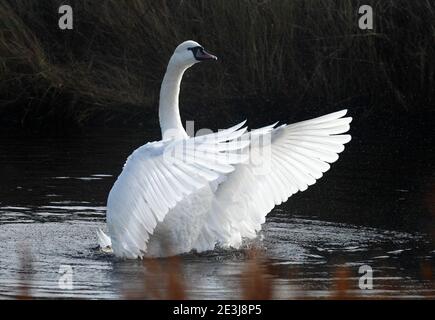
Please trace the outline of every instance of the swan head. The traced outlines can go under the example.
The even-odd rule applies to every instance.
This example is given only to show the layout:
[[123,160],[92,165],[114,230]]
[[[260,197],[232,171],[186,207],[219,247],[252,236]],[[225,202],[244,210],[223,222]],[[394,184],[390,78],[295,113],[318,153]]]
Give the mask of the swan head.
[[191,40],[189,40],[180,44],[175,50],[170,62],[180,67],[189,67],[196,63],[204,61],[213,61],[217,60],[217,57],[209,53],[205,50],[203,46],[196,42]]

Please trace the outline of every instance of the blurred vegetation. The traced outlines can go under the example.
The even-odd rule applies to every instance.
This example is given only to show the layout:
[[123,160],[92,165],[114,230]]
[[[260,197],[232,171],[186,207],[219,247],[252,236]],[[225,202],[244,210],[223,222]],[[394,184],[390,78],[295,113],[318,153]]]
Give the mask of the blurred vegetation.
[[[301,300],[316,299],[335,300],[386,299],[401,299],[401,295],[395,297],[394,293],[401,292],[405,295],[410,288],[403,286],[399,278],[385,279],[381,283],[377,282],[375,293],[370,290],[360,290],[358,286],[358,279],[361,275],[351,266],[340,263],[334,266],[325,277],[330,280],[325,282],[322,289],[316,292],[316,296],[310,295],[306,288],[297,283],[301,276],[300,266],[276,264],[262,251],[255,248],[246,248],[238,252],[245,260],[245,266],[240,272],[236,271],[233,275],[235,282],[238,277],[241,285],[238,290],[231,289],[223,294],[228,294],[243,300],[261,300],[280,299]],[[123,288],[120,293],[120,299],[135,300],[191,300],[192,288],[195,284],[184,270],[184,263],[182,255],[165,258],[145,258],[141,261],[143,273],[137,277],[124,277],[123,282]],[[9,297],[22,300],[38,299],[31,290],[37,286],[32,277],[36,271],[33,266],[32,255],[22,255],[18,272],[20,287],[16,288],[16,294]],[[422,299],[433,299],[434,289],[433,268],[429,260],[420,263],[417,271],[422,282],[426,284],[426,290],[418,297]],[[278,291],[277,281],[284,279],[292,283],[286,291]],[[121,263],[134,263],[135,261],[125,261]]]
[[[362,1],[340,0],[245,0],[229,1],[181,0],[173,1],[115,0],[93,1],[89,0],[65,1],[1,0],[0,5],[0,117],[2,123],[23,126],[53,126],[103,124],[156,120],[159,88],[169,56],[179,43],[188,39],[195,39],[220,58],[219,62],[195,68],[188,72],[183,85],[181,101],[184,116],[218,116],[224,118],[239,108],[246,113],[242,106],[250,105],[250,112],[264,112],[271,108],[275,112],[295,113],[304,108],[315,108],[318,112],[349,105],[364,106],[364,114],[380,108],[394,112],[398,110],[416,110],[434,105],[435,65],[435,3],[430,0],[372,0]],[[63,31],[58,28],[58,9],[61,4],[71,4],[74,10],[74,31]],[[371,4],[374,10],[374,30],[359,30],[358,25],[358,7],[363,4]]]

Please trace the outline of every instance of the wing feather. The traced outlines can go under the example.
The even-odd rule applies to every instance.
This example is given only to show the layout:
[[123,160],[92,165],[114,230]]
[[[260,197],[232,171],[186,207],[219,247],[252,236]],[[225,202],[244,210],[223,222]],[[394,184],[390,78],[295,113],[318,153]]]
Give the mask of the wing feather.
[[[209,244],[217,241],[224,245],[236,247],[240,245],[243,237],[253,238],[261,227],[268,212],[272,210],[274,206],[286,201],[293,194],[305,190],[330,169],[330,164],[338,160],[338,154],[344,150],[344,144],[350,141],[351,136],[345,133],[350,129],[351,117],[344,117],[348,110],[343,110],[294,124],[277,126],[276,124],[252,131],[243,135],[251,142],[249,149],[250,159],[254,155],[268,165],[268,170],[257,172],[257,165],[252,161],[244,162],[236,165],[235,170],[229,174],[226,181],[219,185],[210,213],[210,218],[202,235],[198,239],[197,248],[205,248]],[[259,145],[252,139],[264,138],[270,135],[270,143]],[[265,152],[266,148],[270,148],[270,153]]]
[[147,249],[147,244],[158,223],[164,220],[168,212],[184,199],[194,192],[234,171],[234,166],[247,159],[240,151],[249,145],[249,141],[235,141],[247,132],[243,122],[233,127],[216,133],[198,137],[149,143],[137,149],[128,159],[121,174],[115,183],[109,195],[107,210],[107,221],[112,243],[113,252],[119,257],[134,258],[143,256]]

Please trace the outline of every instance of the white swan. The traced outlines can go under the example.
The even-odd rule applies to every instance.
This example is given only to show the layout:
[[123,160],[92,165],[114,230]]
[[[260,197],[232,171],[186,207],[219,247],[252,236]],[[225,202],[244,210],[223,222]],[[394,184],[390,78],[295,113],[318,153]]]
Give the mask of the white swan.
[[196,42],[186,41],[179,45],[170,59],[162,84],[160,94],[159,112],[162,140],[145,144],[130,155],[121,173],[110,192],[107,205],[107,222],[109,237],[100,230],[98,234],[100,246],[111,247],[116,256],[124,258],[141,258],[146,255],[156,257],[180,254],[194,250],[198,251],[213,250],[217,244],[238,248],[244,238],[254,238],[264,222],[266,216],[275,206],[284,202],[294,193],[305,190],[326,172],[344,149],[344,144],[350,141],[351,136],[342,134],[349,130],[350,117],[344,118],[346,109],[317,118],[289,125],[270,126],[247,133],[242,123],[223,131],[198,137],[188,137],[180,119],[178,100],[181,80],[185,71],[197,62],[217,59]]

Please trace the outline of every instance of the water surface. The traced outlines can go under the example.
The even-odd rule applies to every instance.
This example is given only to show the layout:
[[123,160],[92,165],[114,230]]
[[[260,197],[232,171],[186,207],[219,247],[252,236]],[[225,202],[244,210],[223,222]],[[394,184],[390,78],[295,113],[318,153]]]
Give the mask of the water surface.
[[[425,215],[422,192],[408,175],[399,181],[393,181],[392,177],[383,175],[384,168],[377,168],[369,163],[383,147],[374,145],[351,149],[320,182],[305,192],[292,197],[285,206],[278,207],[269,216],[258,240],[246,244],[243,250],[219,250],[202,254],[187,254],[175,259],[159,259],[155,261],[121,261],[96,249],[96,228],[104,227],[106,197],[127,156],[138,146],[155,137],[152,133],[109,129],[92,134],[54,138],[32,137],[2,131],[0,161],[2,179],[0,186],[0,298],[13,298],[26,293],[41,298],[160,298],[171,297],[167,289],[184,291],[186,297],[200,299],[215,299],[249,297],[249,286],[256,283],[265,290],[271,285],[273,298],[331,298],[335,297],[378,298],[434,298],[435,294],[432,277],[434,250],[429,231],[432,222]],[[374,271],[373,290],[360,290],[358,269],[362,265],[369,265]],[[73,271],[73,289],[59,288],[59,269],[69,265]],[[361,184],[372,185],[372,179],[377,181],[376,194],[362,190]],[[372,168],[364,172],[355,170],[355,163]],[[252,258],[252,247],[257,253],[257,258]]]

